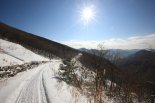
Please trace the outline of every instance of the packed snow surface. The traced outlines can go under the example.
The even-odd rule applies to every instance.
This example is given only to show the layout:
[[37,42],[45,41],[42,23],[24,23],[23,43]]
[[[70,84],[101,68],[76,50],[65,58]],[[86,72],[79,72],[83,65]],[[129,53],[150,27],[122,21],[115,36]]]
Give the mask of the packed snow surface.
[[8,79],[4,79],[0,81],[0,103],[76,103],[86,103],[86,100],[83,96],[79,96],[77,100],[77,98],[73,98],[72,94],[73,88],[72,88],[66,85],[68,84],[63,83],[60,85],[54,77],[55,73],[58,69],[60,64],[61,64],[61,60],[53,60],[49,63],[43,64],[33,69],[20,73],[14,77]]
[[23,61],[17,59],[11,56],[4,53],[0,53],[0,66],[3,66],[1,67],[6,66],[19,64],[23,64]]
[[5,66],[10,65],[21,64],[25,62],[38,61],[47,61],[48,59],[41,56],[29,50],[18,44],[13,43],[5,40],[0,39],[0,66]]

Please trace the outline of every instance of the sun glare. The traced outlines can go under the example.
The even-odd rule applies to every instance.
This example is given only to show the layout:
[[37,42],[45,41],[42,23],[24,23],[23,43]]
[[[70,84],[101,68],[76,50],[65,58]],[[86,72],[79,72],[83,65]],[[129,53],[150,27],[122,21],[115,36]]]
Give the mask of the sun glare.
[[87,24],[94,19],[95,13],[92,7],[84,7],[86,8],[82,9],[81,14],[81,18],[85,25],[86,24]]
[[89,8],[85,8],[82,13],[83,18],[88,21],[93,17],[93,13],[91,9]]

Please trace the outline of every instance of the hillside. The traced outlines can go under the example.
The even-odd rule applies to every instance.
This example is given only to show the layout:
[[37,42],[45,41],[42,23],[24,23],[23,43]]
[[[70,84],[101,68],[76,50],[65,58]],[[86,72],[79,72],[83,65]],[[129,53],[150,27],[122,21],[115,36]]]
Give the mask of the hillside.
[[[63,90],[61,92],[55,87],[59,85],[57,73],[59,73],[63,61],[75,59],[78,54],[81,55],[76,62],[80,63],[82,66],[77,68],[76,65],[77,70],[74,74],[75,76],[71,78],[74,82],[77,75],[80,77],[75,81],[79,81],[83,78],[82,82],[83,89],[87,89],[87,85],[84,85],[89,81],[92,85],[89,86],[95,88],[94,77],[90,79],[97,70],[101,75],[106,69],[106,79],[115,81],[112,79],[118,75],[114,74],[119,72],[117,68],[109,61],[104,58],[91,54],[83,52],[76,50],[64,45],[48,40],[44,38],[21,31],[5,25],[0,25],[0,38],[1,48],[0,50],[2,55],[7,55],[7,60],[11,60],[7,63],[7,67],[11,65],[10,61],[11,62],[17,62],[13,65],[23,63],[31,61],[36,61],[49,60],[46,57],[50,58],[50,61],[45,64],[45,63],[36,66],[32,66],[28,67],[24,65],[24,72],[14,71],[18,69],[23,69],[23,66],[19,66],[22,68],[15,68],[7,70],[3,70],[3,65],[2,66],[2,75],[6,72],[15,72],[19,75],[11,75],[9,74],[7,82],[4,87],[6,75],[4,77],[0,82],[0,87],[4,89],[0,89],[0,102],[10,103],[10,99],[12,103],[20,102],[25,103],[30,102],[55,103],[67,103],[69,102],[86,103],[88,98],[84,95],[80,93],[76,87],[76,83],[72,85],[64,82],[62,82],[61,86]],[[103,92],[104,97],[102,97],[105,103],[110,103],[113,101],[108,99],[108,97]],[[78,92],[78,100],[73,96],[75,91],[76,95]],[[87,77],[83,77],[86,71],[89,73]],[[10,59],[12,56],[15,60]],[[95,94],[90,97],[92,98]],[[72,91],[72,93],[69,92]],[[54,96],[57,95],[57,97]]]
[[[111,75],[113,74],[115,78],[119,78],[118,77],[121,72],[120,69],[119,69],[108,60],[102,57],[94,55],[89,53],[83,52],[80,51],[67,46],[42,37],[29,33],[26,32],[15,28],[7,25],[3,23],[0,23],[0,38],[19,44],[28,49],[34,52],[35,53],[51,59],[57,57],[63,59],[69,59],[73,58],[80,53],[82,53],[82,55],[80,59],[79,59],[83,66],[89,69],[89,70],[96,71],[96,69],[98,69],[102,72],[103,72],[105,68],[107,72],[107,78],[111,78]],[[113,73],[111,73],[112,71]]]
[[50,58],[51,58],[55,55],[61,58],[69,57],[73,57],[78,54],[78,51],[65,45],[60,44],[56,42],[49,40],[45,38],[34,35],[30,33],[25,32],[12,27],[2,23],[0,23],[0,38],[5,39],[9,41],[14,42],[20,44],[26,48],[27,48],[35,52],[39,52],[38,53]]
[[155,82],[154,76],[155,72],[155,52],[150,51],[146,50],[142,50],[137,52],[136,53],[125,58],[121,64],[121,68],[128,71],[133,71],[131,72],[136,73],[137,77],[140,76],[141,79],[145,81],[153,81]]
[[99,58],[101,57],[97,56],[84,52],[82,52],[67,46],[53,41],[47,39],[30,33],[28,33],[7,25],[3,23],[0,23],[0,38],[5,39],[12,42],[19,44],[28,49],[38,54],[49,58],[58,57],[63,59],[68,58],[72,58],[79,54],[77,53],[81,53],[83,54],[80,60],[84,66],[85,66],[91,69],[91,68],[94,69],[95,67],[96,69],[94,60],[100,60],[102,67],[103,68],[107,68],[107,66],[109,70],[113,69],[117,71],[115,66],[109,61],[104,58]]

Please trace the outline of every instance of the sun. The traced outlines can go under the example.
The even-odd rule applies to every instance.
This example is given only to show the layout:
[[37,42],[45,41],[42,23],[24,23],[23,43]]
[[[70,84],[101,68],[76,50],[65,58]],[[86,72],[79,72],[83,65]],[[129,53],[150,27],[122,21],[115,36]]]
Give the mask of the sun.
[[95,12],[93,8],[91,7],[84,7],[81,11],[80,13],[82,21],[85,23],[83,24],[87,24],[93,20],[95,16]]
[[82,10],[82,15],[83,19],[87,20],[85,21],[90,21],[93,17],[93,12],[91,8],[84,8],[83,12]]

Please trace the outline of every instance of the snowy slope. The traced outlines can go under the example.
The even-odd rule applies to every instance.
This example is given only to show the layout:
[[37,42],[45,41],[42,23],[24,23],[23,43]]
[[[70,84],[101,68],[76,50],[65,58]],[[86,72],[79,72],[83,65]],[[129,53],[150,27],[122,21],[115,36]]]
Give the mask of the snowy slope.
[[4,67],[3,66],[15,65],[19,64],[23,64],[23,61],[17,59],[11,56],[4,53],[0,53],[0,66]]
[[[0,82],[0,103],[89,103],[88,98],[78,92],[77,89],[72,86],[67,85],[65,82],[59,83],[55,77],[62,62],[60,59],[54,59],[44,64],[42,64],[32,69],[19,73],[13,77],[1,79]],[[13,43],[0,39],[0,66],[12,65],[17,64],[21,64],[25,62],[36,61],[42,61],[49,60],[32,52],[17,44]],[[112,101],[110,101],[105,98],[105,102],[103,103],[112,103]],[[76,60],[79,56],[79,55],[74,59]],[[76,65],[80,65],[80,62],[79,64]]]
[[5,40],[0,39],[0,66],[4,66],[8,65],[19,64],[26,62],[37,61],[47,61],[48,59],[41,56],[29,50],[18,44],[13,43]]

